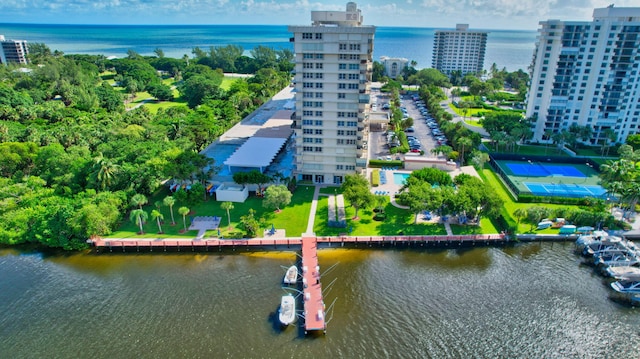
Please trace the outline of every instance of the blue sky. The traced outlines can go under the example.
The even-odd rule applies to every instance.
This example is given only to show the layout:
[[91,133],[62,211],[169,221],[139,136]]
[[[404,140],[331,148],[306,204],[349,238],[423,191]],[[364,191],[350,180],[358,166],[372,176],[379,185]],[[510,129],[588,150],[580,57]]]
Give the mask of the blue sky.
[[[306,24],[310,22],[310,10],[345,10],[346,0],[311,1],[307,0],[20,0],[0,0],[0,23],[96,24]],[[472,28],[499,29],[519,29],[536,30],[538,21],[551,19],[572,20],[590,20],[594,8],[607,6],[614,0],[408,0],[370,0],[372,1],[355,1],[362,10],[366,24],[381,26],[440,27],[451,28],[457,23],[469,23]],[[619,0],[614,3],[619,7],[640,5],[639,0]]]

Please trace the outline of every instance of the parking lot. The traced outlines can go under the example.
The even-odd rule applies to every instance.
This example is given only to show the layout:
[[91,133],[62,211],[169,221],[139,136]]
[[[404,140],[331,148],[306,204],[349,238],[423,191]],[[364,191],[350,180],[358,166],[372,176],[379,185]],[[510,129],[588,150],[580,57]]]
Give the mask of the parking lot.
[[[410,95],[406,95],[401,98],[401,108],[403,108],[407,117],[413,118],[414,122],[413,126],[405,132],[410,142],[410,146],[416,151],[412,155],[419,156],[419,150],[425,151],[423,156],[434,157],[430,150],[442,144],[446,144],[441,137],[439,144],[436,136],[442,136],[437,125],[428,113],[422,104],[413,100]],[[385,132],[375,132],[371,131],[369,137],[369,143],[370,159],[402,159],[402,154],[391,155],[387,136]],[[376,101],[378,110],[383,110],[384,106],[390,99],[384,95],[378,92]]]

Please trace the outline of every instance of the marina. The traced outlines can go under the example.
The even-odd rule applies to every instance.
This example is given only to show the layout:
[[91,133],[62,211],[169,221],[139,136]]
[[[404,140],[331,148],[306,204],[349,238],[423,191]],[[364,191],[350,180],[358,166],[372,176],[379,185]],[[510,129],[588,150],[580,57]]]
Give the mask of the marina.
[[623,239],[619,237],[610,235],[603,231],[595,231],[594,233],[580,236],[576,241],[576,252],[587,258],[587,263],[591,262],[599,273],[607,277],[614,278],[615,281],[610,283],[610,287],[613,291],[610,296],[614,299],[630,303],[633,305],[640,303],[640,252],[635,244],[631,241]]

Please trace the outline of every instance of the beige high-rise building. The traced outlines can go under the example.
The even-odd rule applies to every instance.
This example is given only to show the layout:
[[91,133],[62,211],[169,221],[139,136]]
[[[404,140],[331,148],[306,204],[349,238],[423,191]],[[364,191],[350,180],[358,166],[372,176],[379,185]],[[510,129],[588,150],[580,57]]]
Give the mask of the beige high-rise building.
[[348,2],[345,11],[311,11],[312,24],[307,26],[289,26],[289,31],[293,33],[295,60],[296,113],[294,123],[296,138],[296,146],[295,173],[299,179],[318,183],[341,184],[346,174],[360,172],[366,168],[368,157],[367,143],[368,139],[368,120],[375,26],[363,26],[363,16],[355,3]]
[[17,63],[23,64],[27,64],[27,58],[28,52],[27,41],[23,40],[6,40],[4,35],[0,35],[0,64]]
[[487,31],[469,30],[469,24],[457,24],[456,30],[437,30],[435,34],[433,52],[432,67],[440,71],[445,74],[450,75],[452,71],[461,71],[463,75],[470,73],[475,74],[480,74],[483,69],[486,49]]
[[591,127],[593,134],[586,142],[597,144],[612,140],[606,135],[612,132],[616,134],[615,142],[624,142],[629,135],[640,133],[640,8],[620,8],[612,6],[595,9],[593,13],[593,21],[570,21],[550,20],[541,22],[532,63],[530,87],[528,92],[526,117],[537,119],[533,125],[533,141],[552,141],[552,135],[575,125]]

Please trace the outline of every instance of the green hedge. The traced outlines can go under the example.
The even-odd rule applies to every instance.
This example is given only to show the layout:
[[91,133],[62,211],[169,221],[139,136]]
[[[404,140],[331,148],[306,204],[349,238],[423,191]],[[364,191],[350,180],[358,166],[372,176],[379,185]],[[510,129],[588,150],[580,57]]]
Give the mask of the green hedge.
[[369,167],[375,168],[388,167],[394,167],[403,168],[403,161],[399,160],[390,160],[392,161],[386,160],[370,160],[369,163]]
[[539,196],[525,193],[521,193],[518,197],[517,202],[522,203],[551,203],[555,204],[578,205],[588,205],[588,201],[584,198],[567,197],[549,196]]
[[371,172],[371,183],[373,187],[375,187],[379,186],[380,182],[380,170],[376,169]]

